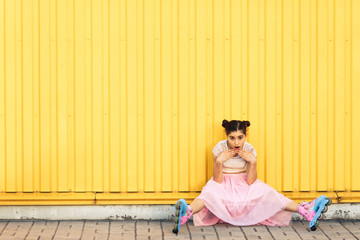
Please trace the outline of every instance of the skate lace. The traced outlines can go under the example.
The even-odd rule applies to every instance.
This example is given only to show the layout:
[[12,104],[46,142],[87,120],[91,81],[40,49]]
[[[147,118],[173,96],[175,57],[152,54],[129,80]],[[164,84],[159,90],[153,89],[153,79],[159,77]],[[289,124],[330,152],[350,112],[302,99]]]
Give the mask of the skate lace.
[[315,200],[314,200],[310,202],[305,202],[305,201],[300,204],[304,209],[309,210],[314,206],[315,202]]

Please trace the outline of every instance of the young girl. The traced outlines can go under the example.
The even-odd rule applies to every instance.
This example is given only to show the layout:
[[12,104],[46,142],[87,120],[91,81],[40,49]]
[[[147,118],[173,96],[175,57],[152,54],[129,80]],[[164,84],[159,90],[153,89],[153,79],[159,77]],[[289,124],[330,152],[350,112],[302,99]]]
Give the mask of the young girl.
[[175,216],[175,223],[173,232],[177,234],[181,226],[187,222],[193,214],[194,226],[200,226],[213,225],[217,223],[227,223],[238,226],[246,226],[258,224],[272,226],[282,226],[289,225],[292,217],[292,212],[297,212],[303,216],[309,223],[310,229],[315,231],[319,224],[318,219],[323,219],[323,213],[327,211],[327,206],[331,204],[331,200],[323,195],[311,202],[305,202],[298,204],[278,192],[274,189],[257,178],[257,172],[256,167],[257,163],[256,152],[254,148],[250,143],[246,142],[246,129],[251,125],[249,121],[224,120],[222,125],[225,129],[227,139],[222,141],[215,145],[213,152],[214,165],[213,176],[203,188],[201,193],[189,206],[184,199],[178,200],[175,206],[176,211]]

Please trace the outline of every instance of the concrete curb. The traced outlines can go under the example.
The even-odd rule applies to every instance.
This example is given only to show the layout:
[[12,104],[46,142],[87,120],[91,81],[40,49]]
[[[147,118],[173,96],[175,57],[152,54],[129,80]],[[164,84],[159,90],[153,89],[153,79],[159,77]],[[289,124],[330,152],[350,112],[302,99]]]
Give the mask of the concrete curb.
[[[168,220],[173,219],[174,213],[174,205],[115,205],[93,206],[85,206],[80,206],[0,206],[0,219],[3,220]],[[325,216],[326,219],[347,219],[349,220],[360,219],[360,203],[345,203],[343,204],[332,204],[329,208]],[[293,217],[294,220],[304,220],[299,214],[295,213],[294,212]]]

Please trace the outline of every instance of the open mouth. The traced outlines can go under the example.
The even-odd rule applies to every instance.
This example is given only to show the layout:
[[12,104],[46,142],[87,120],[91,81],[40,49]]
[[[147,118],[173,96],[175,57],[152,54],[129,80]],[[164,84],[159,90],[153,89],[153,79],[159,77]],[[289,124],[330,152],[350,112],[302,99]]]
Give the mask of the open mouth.
[[234,149],[239,150],[240,148],[240,146],[235,146]]

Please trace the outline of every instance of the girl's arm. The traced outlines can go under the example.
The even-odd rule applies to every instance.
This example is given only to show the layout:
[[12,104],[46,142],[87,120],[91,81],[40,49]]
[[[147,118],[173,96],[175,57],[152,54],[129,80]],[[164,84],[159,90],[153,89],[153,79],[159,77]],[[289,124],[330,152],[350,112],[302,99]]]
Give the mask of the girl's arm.
[[248,184],[250,185],[254,183],[256,181],[257,177],[257,170],[256,168],[257,164],[257,160],[255,156],[253,154],[253,148],[251,152],[244,151],[246,150],[242,150],[239,152],[239,156],[240,156],[246,160],[248,164],[247,179]]
[[223,179],[223,175],[222,168],[223,162],[227,161],[229,159],[234,156],[235,152],[232,148],[231,150],[227,150],[220,153],[219,156],[215,157],[217,156],[213,155],[214,160],[213,179],[215,181],[219,183],[222,183]]
[[222,163],[218,162],[217,160],[218,156],[217,158],[214,154],[213,156],[214,162],[213,176],[213,180],[219,183],[222,183],[223,178],[222,167]]
[[248,166],[247,179],[248,184],[250,185],[256,181],[257,177],[257,173],[256,164],[257,166],[256,160],[253,162],[249,162]]

